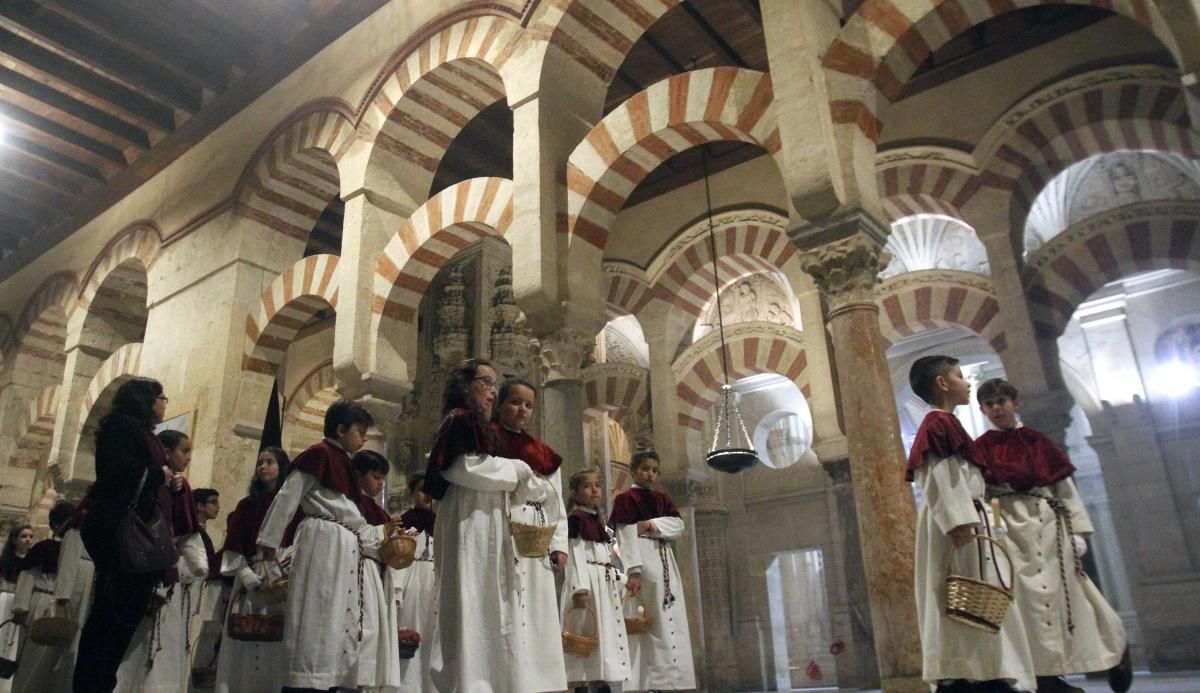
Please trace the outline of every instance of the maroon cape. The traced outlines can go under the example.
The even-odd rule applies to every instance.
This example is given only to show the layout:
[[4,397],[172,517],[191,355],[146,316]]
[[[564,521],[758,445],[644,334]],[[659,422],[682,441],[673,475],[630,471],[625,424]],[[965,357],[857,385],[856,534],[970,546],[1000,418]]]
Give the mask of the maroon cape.
[[611,538],[597,514],[577,509],[571,511],[568,515],[568,539],[580,538],[586,541],[609,543]]
[[611,526],[630,524],[659,517],[680,517],[680,513],[670,497],[664,493],[641,488],[635,486],[619,494],[615,499],[609,522]]
[[435,441],[429,456],[423,490],[436,499],[443,499],[450,485],[441,475],[442,470],[449,468],[458,457],[472,453],[496,454],[497,441],[491,429],[483,423],[475,413],[467,409],[453,409],[443,418]]
[[34,545],[23,559],[21,565],[21,571],[40,568],[43,574],[57,574],[61,547],[61,542],[52,538],[48,538]]
[[434,511],[428,509],[412,508],[402,514],[400,521],[404,527],[409,528],[416,529],[432,536],[436,518]]
[[351,465],[350,456],[347,451],[327,440],[324,440],[311,446],[297,456],[290,466],[289,473],[299,471],[312,475],[318,483],[330,490],[341,493],[356,504],[362,496]]
[[1065,453],[1045,435],[1028,427],[1021,427],[1011,430],[986,432],[975,441],[972,448],[972,456],[985,466],[984,476],[987,482],[995,485],[1008,484],[1014,491],[1023,492],[1039,487],[1048,486],[1071,476],[1075,469]]
[[935,410],[927,414],[921,424],[909,454],[906,469],[906,480],[911,482],[914,478],[914,471],[924,465],[928,454],[936,459],[944,459],[956,455],[977,466],[983,466],[980,462],[973,458],[970,451],[972,440],[957,418],[951,413],[939,410]]
[[497,422],[493,422],[492,427],[500,444],[499,454],[506,457],[522,460],[535,472],[545,477],[552,475],[558,470],[562,463],[562,458],[549,446],[528,433],[523,431],[518,432],[509,430]]
[[276,495],[277,489],[249,496],[240,500],[235,509],[227,518],[227,526],[225,543],[221,551],[229,551],[240,554],[248,560],[258,553],[257,540],[262,523],[270,506]]
[[366,521],[370,525],[381,525],[385,524],[390,520],[390,516],[379,504],[373,497],[361,496],[356,505]]
[[204,546],[208,564],[208,574],[206,579],[211,580],[221,579],[220,568],[220,556],[216,551],[212,540],[203,526],[200,529],[201,538]]

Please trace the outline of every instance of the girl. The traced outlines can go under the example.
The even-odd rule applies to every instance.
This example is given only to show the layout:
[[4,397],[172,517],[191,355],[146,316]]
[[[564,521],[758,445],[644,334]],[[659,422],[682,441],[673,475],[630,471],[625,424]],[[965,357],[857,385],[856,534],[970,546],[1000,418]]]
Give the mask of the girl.
[[[85,495],[66,524],[61,547],[58,575],[55,585],[55,599],[68,607],[70,615],[81,624],[86,620],[91,604],[94,569],[91,559],[84,547],[79,529],[85,521],[90,503],[90,497]],[[70,646],[61,655],[62,660],[57,668],[62,672],[57,680],[61,682],[63,691],[71,686],[81,632],[77,631]]]
[[[14,616],[27,626],[42,617],[48,615],[55,600],[62,536],[68,528],[75,509],[71,503],[62,501],[51,508],[48,521],[53,531],[53,536],[36,544],[23,561],[13,609]],[[24,693],[55,692],[70,689],[74,662],[63,656],[64,648],[37,644],[28,638],[21,652],[17,671],[12,680],[13,690]]]
[[415,474],[409,479],[408,486],[415,506],[401,515],[400,522],[403,527],[418,530],[416,559],[411,566],[400,571],[393,571],[393,582],[397,592],[399,629],[415,631],[421,635],[423,643],[418,649],[415,657],[401,661],[402,690],[431,693],[435,690],[429,672],[436,637],[435,632],[437,592],[433,564],[433,535],[436,517],[432,507],[432,498],[422,490],[424,474]]
[[[362,563],[363,614],[362,627],[363,635],[359,646],[357,682],[359,693],[396,690],[400,681],[400,669],[398,655],[398,630],[395,611],[392,607],[392,585],[387,566],[376,556]],[[369,525],[392,525],[391,519],[376,499],[382,495],[390,465],[384,456],[372,450],[362,449],[353,456],[352,463],[361,493],[356,505]]]
[[[0,623],[7,623],[11,617],[17,582],[20,574],[22,561],[34,543],[34,533],[31,525],[21,525],[15,527],[10,531],[0,557]],[[21,628],[12,622],[0,627],[0,657],[15,662],[19,653],[21,638]],[[9,693],[12,688],[12,678],[4,679],[0,678],[0,693]]]
[[659,471],[659,458],[653,451],[643,451],[634,455],[631,463],[634,485],[616,497],[611,518],[617,537],[622,561],[629,574],[627,588],[632,595],[641,596],[651,620],[648,632],[629,637],[631,674],[627,690],[688,690],[696,687],[690,635],[679,567],[671,544],[683,536],[684,524],[674,503],[667,494],[652,490]]
[[601,691],[606,684],[610,690],[616,690],[630,676],[627,637],[622,607],[624,576],[614,565],[616,560],[613,551],[614,535],[605,525],[600,512],[602,501],[602,481],[598,471],[590,469],[573,474],[569,480],[572,509],[568,516],[569,551],[561,602],[564,624],[570,609],[587,604],[595,610],[598,643],[588,658],[566,655],[567,678],[575,687],[594,682]]
[[549,496],[544,503],[530,502],[521,505],[514,503],[510,509],[511,519],[528,524],[540,524],[543,518],[557,528],[549,547],[549,559],[520,556],[517,566],[518,588],[514,621],[519,627],[517,643],[521,648],[515,662],[521,683],[512,690],[533,691],[557,691],[565,688],[565,666],[561,642],[561,628],[555,591],[554,574],[560,572],[566,563],[567,533],[566,513],[563,506],[559,470],[563,460],[551,448],[525,431],[532,415],[536,394],[534,386],[527,381],[513,378],[506,381],[499,395],[500,404],[493,425],[503,453],[521,460],[533,471],[535,481],[549,489]]
[[[257,589],[268,576],[272,579],[279,577],[279,570],[274,562],[264,560],[257,546],[257,538],[263,520],[289,468],[289,457],[280,447],[267,447],[259,452],[253,477],[246,495],[227,518],[226,540],[221,553],[221,574],[235,579],[230,599],[239,614],[283,614],[284,605],[268,605],[258,596]],[[239,693],[243,691],[278,691],[283,685],[286,660],[281,642],[235,642],[226,635],[219,646],[215,693]]]
[[[486,360],[470,359],[451,372],[445,390],[442,422],[428,462],[424,489],[441,502],[434,534],[435,568],[439,583],[437,645],[440,649],[432,653],[432,679],[439,691],[530,691],[547,689],[530,687],[523,672],[520,622],[516,620],[519,583],[507,512],[510,505],[544,501],[550,493],[545,482],[536,481],[530,466],[519,460],[497,456],[498,441],[489,423],[496,397],[496,372]],[[558,679],[565,678],[560,668]]]
[[176,545],[180,555],[175,567],[167,571],[165,589],[160,587],[163,604],[144,617],[133,640],[128,654],[118,670],[118,690],[141,693],[186,691],[190,675],[190,622],[199,611],[203,584],[208,572],[207,560],[191,488],[183,474],[190,464],[192,449],[190,438],[179,431],[165,430],[157,435],[167,454],[167,465],[173,475],[168,485],[159,489],[160,509],[165,520],[172,526]]

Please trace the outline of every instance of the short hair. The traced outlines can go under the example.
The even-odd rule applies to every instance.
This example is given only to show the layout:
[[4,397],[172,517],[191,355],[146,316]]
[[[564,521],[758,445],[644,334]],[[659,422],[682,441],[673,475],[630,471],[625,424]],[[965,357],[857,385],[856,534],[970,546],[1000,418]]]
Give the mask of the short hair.
[[995,398],[998,396],[1003,396],[1015,401],[1018,399],[1018,389],[1008,381],[1002,378],[993,378],[987,380],[978,386],[977,395],[977,401],[981,404],[987,399]]
[[167,450],[173,451],[181,444],[183,440],[188,439],[188,435],[176,430],[169,429],[158,432],[157,436],[159,440]]
[[198,505],[207,503],[219,497],[219,493],[216,489],[210,488],[200,488],[193,490],[192,494],[194,502]]
[[523,378],[517,377],[506,378],[499,390],[497,397],[497,403],[503,403],[511,393],[514,388],[519,386],[528,388],[536,397],[538,390],[531,382]]
[[352,464],[356,473],[364,476],[370,472],[378,472],[386,475],[390,467],[388,460],[382,455],[377,452],[370,450],[361,450],[352,457]]
[[421,473],[416,473],[409,476],[407,482],[407,487],[410,493],[411,494],[415,494],[418,489],[419,491],[425,480],[425,474]]
[[601,477],[600,470],[596,467],[590,467],[576,472],[569,477],[568,484],[569,492],[573,495],[587,478],[591,476]]
[[455,409],[472,409],[469,395],[469,390],[471,383],[477,376],[478,368],[485,366],[494,368],[490,361],[480,358],[472,358],[459,363],[450,373],[443,390],[443,401],[442,416]]
[[[258,458],[263,452],[267,452],[275,459],[279,471],[278,480],[276,488],[280,487],[290,468],[290,460],[288,454],[281,448],[273,446],[268,446],[260,449],[258,454],[255,458],[255,469],[258,463]],[[268,491],[267,487],[254,473],[248,491],[249,496],[256,497]]]
[[[152,378],[142,377],[134,377],[119,386],[113,398],[112,403],[111,413],[120,413],[135,419],[147,427],[152,426],[158,422],[153,410],[157,398],[163,394],[163,388],[160,382]],[[102,420],[101,427],[105,427]]]
[[49,510],[48,520],[50,527],[54,529],[66,522],[71,518],[75,511],[75,505],[68,501],[59,501]]
[[959,363],[958,359],[945,355],[931,355],[919,358],[913,363],[909,373],[909,383],[914,393],[923,400],[930,404],[934,403],[935,386],[937,377],[943,376],[953,367]]
[[657,452],[653,450],[643,450],[634,454],[630,463],[630,468],[631,472],[636,471],[646,461],[651,459],[661,464],[661,460]]
[[349,428],[356,424],[361,424],[366,429],[374,424],[373,416],[363,407],[352,401],[345,399],[340,399],[329,405],[324,418],[324,436],[328,438],[336,438],[338,427],[343,426]]

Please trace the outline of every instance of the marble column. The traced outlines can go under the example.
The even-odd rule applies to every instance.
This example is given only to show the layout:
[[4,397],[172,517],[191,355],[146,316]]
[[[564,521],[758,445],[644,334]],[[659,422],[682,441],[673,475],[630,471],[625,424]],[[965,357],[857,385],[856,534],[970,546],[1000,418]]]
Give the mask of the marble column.
[[801,250],[802,267],[816,282],[827,303],[826,323],[829,333],[837,376],[839,408],[843,416],[875,646],[883,691],[923,691],[918,623],[913,592],[913,555],[916,515],[911,487],[904,480],[904,454],[876,303],[872,295],[884,262],[880,256],[888,227],[859,208],[836,213],[823,223],[803,226],[789,233]]
[[584,443],[583,414],[585,403],[582,378],[583,365],[594,349],[594,336],[573,328],[563,328],[541,338],[540,354],[542,363],[543,383],[540,406],[543,427],[542,438],[563,457],[562,477],[564,484],[570,475],[585,468],[587,464]]
[[686,483],[688,505],[692,508],[692,534],[694,538],[689,544],[690,552],[676,550],[686,584],[693,573],[698,581],[693,592],[688,594],[688,612],[690,629],[701,637],[693,637],[698,679],[706,690],[733,690],[739,682],[737,661],[738,649],[732,611],[730,581],[729,511],[722,499],[717,479],[689,478]]

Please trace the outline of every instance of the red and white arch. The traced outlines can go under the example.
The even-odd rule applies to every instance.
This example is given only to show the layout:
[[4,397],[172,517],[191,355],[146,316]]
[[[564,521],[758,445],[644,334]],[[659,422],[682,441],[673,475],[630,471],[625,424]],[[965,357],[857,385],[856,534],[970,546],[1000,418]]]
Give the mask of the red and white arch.
[[998,353],[1003,353],[1007,345],[999,310],[999,304],[987,279],[972,273],[947,270],[921,270],[898,275],[882,283],[877,290],[877,302],[880,307],[879,321],[882,335],[889,346],[909,337],[930,330],[948,327],[960,328],[981,337]]
[[247,338],[242,367],[246,370],[271,375],[275,374],[288,348],[300,330],[322,310],[336,310],[340,280],[338,256],[320,254],[305,258],[288,268],[265,289],[254,312],[247,316],[246,325]]

